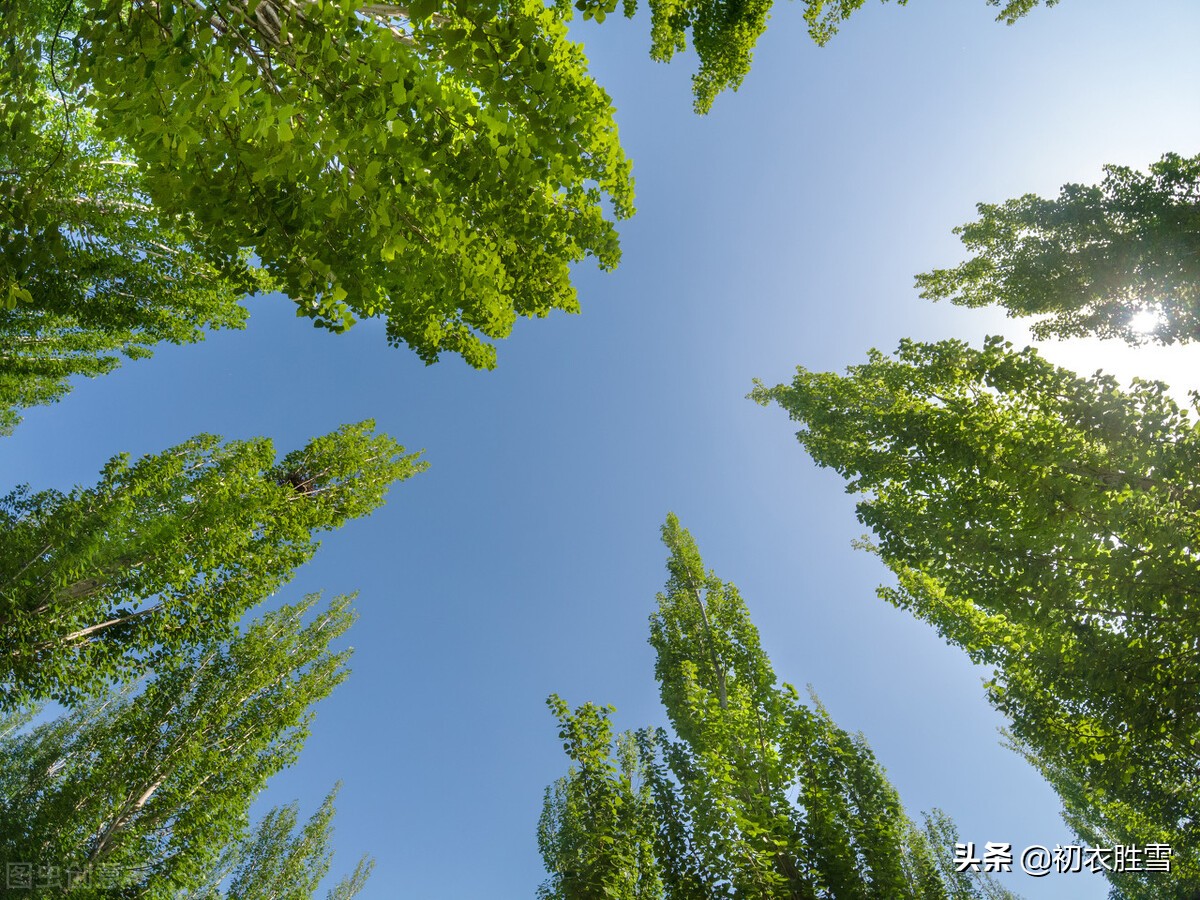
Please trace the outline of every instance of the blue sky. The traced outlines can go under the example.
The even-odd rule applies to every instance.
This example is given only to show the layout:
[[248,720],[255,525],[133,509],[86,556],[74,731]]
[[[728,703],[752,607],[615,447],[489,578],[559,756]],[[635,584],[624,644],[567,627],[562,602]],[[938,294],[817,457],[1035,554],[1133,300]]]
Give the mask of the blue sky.
[[[0,441],[0,482],[41,487],[89,484],[111,454],[154,452],[202,430],[236,438],[269,435],[283,452],[341,424],[369,417],[411,449],[424,448],[431,470],[394,490],[385,509],[332,535],[281,597],[359,590],[353,677],[322,705],[302,761],[275,781],[267,799],[313,810],[334,780],[344,780],[337,822],[338,867],[348,870],[363,850],[379,860],[367,898],[529,898],[542,877],[534,834],[543,788],[566,768],[545,696],[615,704],[620,728],[662,722],[646,625],[666,573],[657,530],[670,510],[695,534],[708,565],[741,588],[781,679],[814,687],[841,726],[864,732],[912,813],[937,805],[955,817],[965,840],[1049,844],[1071,840],[1051,792],[1025,763],[1001,746],[977,670],[929,629],[874,597],[888,573],[849,543],[863,532],[839,477],[810,464],[783,413],[744,400],[752,380],[786,381],[796,365],[839,370],[908,336],[926,340],[1000,333],[1024,344],[1025,330],[995,311],[935,306],[915,296],[911,275],[961,258],[951,228],[971,218],[975,204],[1097,179],[1105,161],[1144,167],[1167,151],[1194,153],[1200,141],[1200,7],[1192,0],[1067,0],[1008,29],[981,0],[926,0],[864,7],[826,49],[807,41],[799,7],[781,3],[742,91],[721,97],[707,118],[691,114],[689,55],[666,67],[648,61],[648,19],[577,25],[597,78],[611,93],[637,182],[639,215],[622,226],[623,262],[617,273],[576,270],[584,313],[519,323],[492,373],[474,372],[452,359],[427,368],[408,352],[386,348],[381,324],[366,321],[342,337],[314,330],[279,296],[252,300],[250,326],[83,383],[57,407],[31,411],[13,437]],[[1178,388],[1195,387],[1196,350],[1126,349],[1081,340],[1044,349],[1056,363],[1165,378]],[[1102,898],[1104,881],[1079,874],[1009,882],[1029,898]]]

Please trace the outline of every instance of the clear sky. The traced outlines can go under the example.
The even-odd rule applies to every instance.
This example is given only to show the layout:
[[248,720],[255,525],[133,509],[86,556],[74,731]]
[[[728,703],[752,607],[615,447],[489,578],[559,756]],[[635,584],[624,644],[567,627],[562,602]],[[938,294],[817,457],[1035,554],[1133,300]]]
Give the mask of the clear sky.
[[[745,86],[701,119],[691,112],[689,55],[666,67],[647,60],[648,18],[577,25],[597,78],[611,93],[638,184],[638,215],[622,227],[624,261],[616,274],[577,269],[583,314],[519,323],[494,373],[473,372],[453,359],[428,368],[406,351],[386,348],[381,325],[367,321],[341,337],[314,330],[279,296],[252,300],[250,326],[83,383],[57,407],[31,411],[14,436],[0,441],[0,484],[89,485],[111,454],[155,452],[200,431],[240,438],[268,434],[283,452],[341,424],[369,417],[411,448],[424,448],[431,470],[394,490],[385,509],[332,535],[282,596],[359,590],[353,677],[322,705],[302,761],[275,781],[267,799],[314,809],[332,782],[342,778],[335,866],[346,871],[364,850],[379,861],[367,898],[529,898],[543,876],[534,833],[544,786],[566,769],[546,695],[615,704],[620,728],[662,723],[646,622],[666,575],[657,530],[670,510],[693,532],[709,566],[741,587],[780,678],[815,688],[841,726],[864,732],[912,813],[938,805],[957,819],[964,840],[1051,845],[1071,841],[1050,789],[1001,742],[976,669],[931,630],[873,596],[889,576],[876,559],[849,546],[863,532],[837,474],[816,469],[795,441],[785,414],[744,400],[753,378],[784,382],[796,366],[839,370],[908,336],[927,340],[1001,333],[1022,344],[1026,333],[999,313],[931,304],[915,296],[911,275],[962,257],[951,228],[972,218],[974,204],[1096,180],[1105,161],[1143,167],[1168,151],[1195,153],[1200,142],[1200,5],[1193,0],[1067,0],[1007,28],[981,0],[915,0],[907,6],[868,4],[826,49],[808,42],[798,6],[780,3]],[[1056,363],[1165,377],[1177,387],[1196,387],[1196,351],[1135,350],[1077,341],[1044,350]],[[1015,876],[1008,884],[1031,898],[1102,898],[1105,882],[1086,875]]]

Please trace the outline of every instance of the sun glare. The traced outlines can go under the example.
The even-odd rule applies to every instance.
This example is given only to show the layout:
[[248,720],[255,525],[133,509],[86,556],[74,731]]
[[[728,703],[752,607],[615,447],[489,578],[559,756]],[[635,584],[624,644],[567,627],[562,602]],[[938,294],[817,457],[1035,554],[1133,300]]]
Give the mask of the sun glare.
[[1140,311],[1132,316],[1129,323],[1132,330],[1143,335],[1149,335],[1157,331],[1164,322],[1164,318],[1159,311],[1148,308]]

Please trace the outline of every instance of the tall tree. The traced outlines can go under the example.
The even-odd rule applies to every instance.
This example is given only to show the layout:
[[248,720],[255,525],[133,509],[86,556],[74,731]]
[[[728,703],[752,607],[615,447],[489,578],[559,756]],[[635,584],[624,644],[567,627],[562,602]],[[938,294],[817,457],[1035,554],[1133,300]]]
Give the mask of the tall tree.
[[669,551],[667,588],[651,621],[651,642],[657,654],[656,676],[675,738],[658,728],[620,737],[613,752],[608,710],[587,703],[572,713],[560,698],[550,698],[573,769],[548,791],[538,838],[550,876],[540,896],[568,900],[606,896],[626,900],[724,898],[967,898],[1012,896],[982,874],[952,870],[953,826],[938,813],[920,830],[904,813],[896,793],[862,737],[840,730],[820,704],[804,705],[791,685],[779,685],[736,588],[705,571],[692,537],[670,516],[662,532]]
[[0,707],[47,697],[69,703],[118,678],[127,678],[227,630],[246,610],[276,590],[317,548],[315,535],[375,510],[392,483],[409,477],[426,467],[387,436],[373,434],[370,421],[340,429],[278,459],[268,439],[224,443],[203,434],[164,452],[132,463],[123,455],[108,462],[97,485],[65,493],[17,491],[0,500],[0,647]]
[[[494,365],[493,339],[508,335],[516,318],[579,308],[568,274],[572,263],[592,255],[607,269],[619,260],[616,232],[604,209],[619,219],[632,213],[630,168],[620,148],[610,98],[589,78],[581,48],[566,39],[567,5],[548,7],[540,0],[422,0],[409,4],[264,0],[44,1],[0,25],[18,61],[39,58],[57,46],[56,78],[94,111],[100,134],[124,147],[157,214],[184,227],[195,248],[224,271],[250,249],[280,286],[315,323],[340,331],[358,316],[385,316],[389,343],[406,343],[429,363],[443,352],[459,353],[474,367]],[[19,132],[31,127],[22,116],[12,126]]]
[[1200,340],[1200,154],[1189,158],[1169,153],[1144,173],[1122,166],[1107,166],[1100,185],[1067,184],[1052,201],[1032,194],[997,205],[978,204],[979,219],[954,230],[974,256],[954,268],[936,270],[916,277],[923,296],[973,307],[997,304],[1006,308],[1010,316],[1040,316],[1030,328],[1037,337],[1114,336],[1135,344],[1151,340],[1167,344]]
[[[1160,823],[1150,820],[1122,798],[1094,788],[1084,782],[1079,771],[1039,756],[1028,746],[1014,740],[1009,745],[1044,775],[1063,800],[1063,818],[1087,847],[1097,848],[1136,847],[1142,850],[1140,856],[1146,856],[1144,849],[1148,844],[1175,848],[1171,843],[1179,838],[1177,829],[1163,829]],[[1194,900],[1197,896],[1195,876],[1179,872],[1181,860],[1170,859],[1169,863],[1177,877],[1171,878],[1152,865],[1148,867],[1144,859],[1125,852],[1125,863],[1118,871],[1115,867],[1107,876],[1112,886],[1108,900]],[[1183,859],[1182,864],[1194,870],[1194,859]]]
[[[253,833],[248,830],[248,808],[271,776],[294,760],[307,734],[312,707],[346,677],[348,652],[330,649],[352,622],[348,598],[340,597],[314,613],[317,598],[312,595],[299,604],[272,611],[228,640],[210,642],[178,655],[145,682],[126,686],[58,719],[0,736],[0,856],[10,863],[7,873],[10,888],[44,888],[42,895],[105,899],[115,896],[168,900],[189,896],[212,896],[212,871],[223,859],[233,862],[233,882],[217,896],[230,898],[309,897],[327,868],[332,796],[297,835],[294,807],[271,812]],[[367,868],[362,864],[341,891],[362,883]],[[12,884],[14,874],[29,884]]]
[[[335,799],[340,786],[329,793],[316,813],[302,826],[298,826],[298,809],[295,803],[272,809],[240,840],[229,844],[215,863],[203,884],[177,896],[177,900],[308,900],[316,895],[318,887],[330,868],[333,854],[330,846]],[[373,867],[373,861],[364,856],[350,874],[343,877],[327,894],[327,900],[349,900],[363,889]]]
[[[80,93],[68,93],[52,78],[51,47],[38,46],[27,60],[0,44],[0,208],[0,434],[12,429],[24,407],[51,402],[68,392],[70,375],[99,375],[116,367],[120,357],[145,357],[157,342],[187,343],[201,340],[207,328],[241,327],[246,314],[238,302],[243,295],[268,287],[263,274],[238,257],[222,272],[189,246],[180,223],[150,205],[140,171],[118,143],[102,136]],[[3,29],[37,8],[5,8]],[[58,57],[70,56],[70,42],[60,41]]]
[[662,874],[655,855],[655,810],[633,734],[619,735],[614,749],[609,713],[613,710],[586,703],[572,713],[567,704],[555,695],[547,703],[561,724],[560,735],[572,763],[571,773],[547,788],[538,829],[538,843],[549,878],[537,891],[540,899],[607,897],[616,900],[657,900],[663,893]]
[[[699,61],[699,69],[693,77],[694,106],[698,113],[707,113],[718,95],[726,89],[737,90],[749,72],[756,43],[766,28],[775,0],[747,0],[735,3],[714,3],[701,0],[648,0],[651,17],[651,58],[668,63],[676,53],[686,50],[689,37]],[[836,34],[841,24],[865,4],[866,0],[802,0],[803,13],[812,41],[823,46]],[[1001,8],[996,20],[1012,24],[1039,4],[1039,0],[987,0],[988,5]],[[585,16],[602,22],[617,6],[617,0],[577,0],[575,5]],[[638,10],[638,0],[621,0],[624,16],[632,18]],[[1045,6],[1054,6],[1059,0],[1045,0]],[[898,5],[904,5],[908,0],[898,0]]]
[[894,359],[876,352],[843,376],[800,369],[790,385],[754,389],[755,400],[780,403],[802,427],[797,438],[819,465],[832,467],[848,480],[847,490],[860,495],[858,518],[874,531],[875,550],[899,580],[880,595],[935,626],[944,637],[996,671],[988,690],[995,705],[1012,718],[1012,733],[1059,789],[1074,822],[1119,810],[1128,837],[1145,844],[1166,836],[1178,854],[1169,890],[1200,890],[1197,856],[1200,735],[1200,577],[1195,550],[1200,544],[1200,499],[1194,478],[1200,458],[1200,424],[1170,398],[1163,384],[1136,381],[1128,391],[1101,373],[1085,379],[992,337],[980,351],[955,340],[926,345],[905,340]]

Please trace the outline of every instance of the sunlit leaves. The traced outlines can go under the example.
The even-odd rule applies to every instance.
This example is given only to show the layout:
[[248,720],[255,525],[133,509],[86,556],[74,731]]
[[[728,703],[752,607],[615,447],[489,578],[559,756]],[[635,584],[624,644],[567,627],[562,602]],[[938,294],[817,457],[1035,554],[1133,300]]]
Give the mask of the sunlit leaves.
[[[25,46],[35,58],[23,59],[12,42],[0,42],[0,290],[0,433],[13,428],[23,408],[56,400],[68,390],[70,376],[103,374],[118,365],[120,357],[143,358],[157,342],[188,343],[202,339],[207,328],[240,327],[246,315],[238,300],[268,287],[264,274],[248,266],[243,256],[235,253],[219,265],[197,249],[203,234],[150,205],[143,176],[124,146],[99,132],[83,92],[67,92],[54,84],[45,45]],[[38,10],[26,6],[5,15],[0,38]],[[70,41],[60,38],[57,67],[70,57]]]
[[[1031,350],[1017,351],[997,338],[978,351],[954,340],[930,345],[904,341],[894,359],[876,352],[843,376],[800,369],[790,385],[755,389],[756,400],[781,404],[801,426],[798,438],[817,463],[840,472],[860,499],[858,516],[875,534],[875,550],[897,575],[898,586],[880,591],[886,599],[915,613],[997,672],[990,689],[993,702],[1013,720],[1013,734],[1061,784],[1071,780],[1165,834],[1177,848],[1195,847],[1198,784],[1194,753],[1200,742],[1195,685],[1200,678],[1200,497],[1195,474],[1200,467],[1200,425],[1156,383],[1137,382],[1127,391],[1102,373],[1085,379],[1048,363]],[[1184,848],[1178,872],[1195,874],[1194,858]]]
[[267,439],[226,443],[204,434],[159,454],[132,461],[122,455],[108,462],[97,486],[70,491],[15,492],[0,500],[0,642],[6,649],[0,668],[0,707],[33,699],[77,700],[120,678],[128,678],[224,633],[248,609],[275,591],[317,549],[316,535],[377,509],[391,484],[421,471],[425,466],[388,437],[372,433],[373,423],[366,422],[320,437],[279,460]]
[[85,94],[105,138],[120,140],[138,164],[146,194],[160,215],[183,222],[218,263],[251,250],[298,306],[298,313],[337,331],[361,317],[383,317],[389,342],[408,345],[429,363],[444,352],[457,353],[473,366],[490,367],[496,361],[492,339],[507,336],[517,318],[578,309],[569,266],[590,256],[609,269],[619,258],[615,219],[632,213],[631,171],[618,142],[610,99],[588,76],[581,48],[567,40],[564,12],[535,0],[419,3],[413,7],[320,1],[300,3],[236,2],[86,4],[79,28],[80,50],[64,71]]
[[[707,113],[718,95],[725,90],[737,90],[749,72],[756,43],[766,29],[775,0],[747,0],[715,3],[698,0],[647,0],[651,18],[651,57],[657,61],[668,62],[691,45],[699,60],[698,70],[693,77],[694,106],[698,113]],[[800,0],[810,37],[816,44],[823,45],[834,37],[843,23],[865,4],[867,0]],[[1039,0],[986,0],[990,6],[1003,6],[997,19],[1011,24],[1039,4]],[[575,7],[583,11],[584,17],[601,22],[616,8],[616,0],[577,0]],[[638,11],[638,0],[622,0],[624,15],[631,17]],[[1046,6],[1053,6],[1058,0],[1046,0]],[[559,0],[560,6],[567,6],[567,0]],[[897,0],[897,5],[905,5],[906,0]]]
[[983,876],[953,872],[947,862],[955,835],[947,819],[936,812],[920,830],[904,814],[897,795],[863,739],[839,728],[818,701],[806,707],[790,685],[777,683],[737,589],[705,571],[693,539],[671,515],[662,532],[670,552],[668,584],[650,624],[661,694],[675,737],[664,729],[645,729],[613,739],[608,710],[588,703],[573,711],[557,696],[550,699],[573,768],[548,791],[538,840],[549,875],[540,895],[548,900],[607,897],[635,900],[762,897],[856,897],[886,900],[1011,896]]
[[1188,158],[1170,153],[1144,173],[1121,166],[1105,166],[1105,179],[1098,185],[1067,184],[1053,201],[1030,194],[998,205],[979,204],[980,219],[955,230],[974,256],[955,268],[935,270],[916,278],[924,296],[970,306],[1001,305],[1013,316],[1037,316],[1031,328],[1038,337],[1114,336],[1136,344],[1151,340],[1164,343],[1187,342],[1200,339],[1200,156]]
[[632,735],[621,735],[617,741],[614,761],[610,710],[587,703],[573,712],[558,696],[551,696],[548,703],[560,724],[560,737],[573,765],[569,775],[548,788],[538,828],[538,842],[549,877],[537,894],[544,900],[587,900],[596,896],[618,900],[657,900],[663,890],[654,854],[655,819],[651,795]]
[[[89,900],[133,895],[151,900],[309,898],[328,868],[332,795],[304,828],[297,830],[294,806],[272,811],[253,832],[247,830],[249,808],[269,777],[293,761],[306,737],[312,707],[345,678],[348,653],[330,649],[352,622],[348,599],[342,596],[320,609],[313,598],[272,611],[225,640],[212,639],[173,656],[147,680],[97,698],[58,719],[0,737],[0,856],[34,865],[63,892]],[[342,894],[366,876],[362,863]]]
[[[183,896],[179,900],[307,900],[318,896],[318,886],[331,868],[333,852],[331,847],[335,799],[340,785],[327,795],[317,812],[303,825],[299,824],[297,804],[273,808],[241,839],[231,843],[212,865],[207,883]],[[358,894],[365,885],[375,863],[364,856],[350,874],[345,876],[326,894],[327,900],[348,900]],[[223,891],[216,886],[225,884]]]

